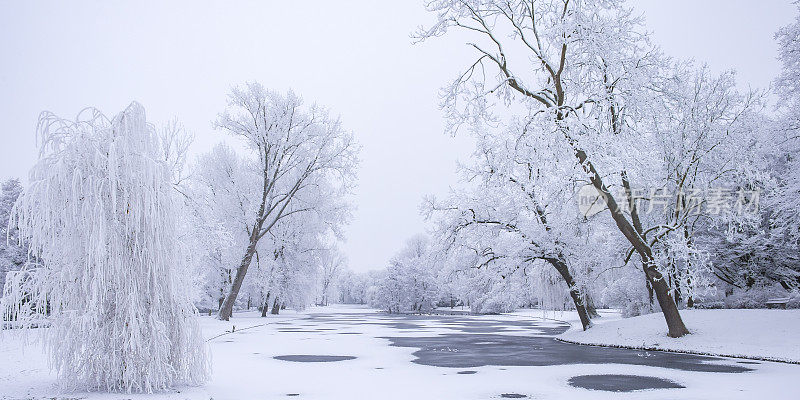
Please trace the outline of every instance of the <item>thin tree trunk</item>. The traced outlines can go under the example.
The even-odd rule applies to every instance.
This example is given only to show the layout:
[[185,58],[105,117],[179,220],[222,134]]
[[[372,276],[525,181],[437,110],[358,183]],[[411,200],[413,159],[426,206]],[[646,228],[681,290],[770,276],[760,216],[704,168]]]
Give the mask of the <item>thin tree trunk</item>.
[[592,299],[592,296],[587,293],[585,297],[585,300],[587,312],[590,318],[596,318],[600,316],[596,308]]
[[262,305],[261,312],[261,317],[266,317],[268,312],[270,295],[268,292],[267,294],[264,301]]
[[569,292],[577,311],[584,331],[592,326],[591,320],[584,304],[583,299],[577,286],[567,267],[566,263],[561,260],[554,258],[547,258],[546,260],[558,271],[567,285]]
[[682,295],[680,287],[677,283],[679,282],[679,277],[678,279],[679,272],[676,271],[677,267],[673,265],[673,272],[670,278],[670,284],[673,288],[674,296],[676,304],[680,304],[682,300]]
[[271,314],[276,315],[278,315],[280,310],[280,306],[279,299],[276,297],[274,300],[273,305],[271,310]]

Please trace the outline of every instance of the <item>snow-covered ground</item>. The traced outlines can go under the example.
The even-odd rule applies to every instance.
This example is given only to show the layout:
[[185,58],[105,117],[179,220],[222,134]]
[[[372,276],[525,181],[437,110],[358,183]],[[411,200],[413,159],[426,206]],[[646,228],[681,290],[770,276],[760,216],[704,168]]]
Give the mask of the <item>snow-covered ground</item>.
[[681,316],[692,334],[679,338],[669,338],[662,313],[657,313],[625,319],[613,318],[600,318],[594,327],[584,332],[574,322],[571,330],[558,337],[575,343],[619,346],[646,349],[660,349],[694,353],[800,362],[800,310],[768,310],[764,309],[742,310],[725,309],[703,310],[681,310]]
[[[333,306],[263,318],[254,313],[239,313],[228,323],[208,317],[200,318],[205,334],[210,340],[214,369],[212,379],[204,386],[150,395],[87,393],[61,393],[62,398],[77,399],[265,399],[288,398],[311,399],[499,399],[504,394],[517,394],[537,399],[603,399],[610,398],[649,399],[750,399],[757,395],[773,399],[800,398],[800,389],[794,382],[800,374],[800,365],[765,362],[745,365],[734,359],[700,360],[691,365],[702,367],[748,367],[754,370],[733,373],[674,368],[651,361],[665,357],[664,353],[576,346],[557,342],[548,331],[565,330],[565,324],[537,317],[572,320],[571,314],[526,310],[507,315],[450,317],[388,316],[373,310],[357,307]],[[48,370],[39,345],[21,346],[21,339],[7,331],[0,333],[0,399],[39,399],[59,396],[55,376]],[[648,390],[625,393],[614,393],[571,387],[568,382],[570,378],[586,374],[625,374],[668,379],[686,388]],[[543,345],[524,350],[532,354],[546,354],[555,346],[582,354],[624,354],[633,358],[632,362],[612,362],[599,356],[585,363],[579,358],[566,358],[555,364],[535,365],[519,364],[515,354],[495,354],[491,343],[499,338],[507,338],[512,344],[534,339]],[[477,363],[473,366],[444,367],[426,364],[422,358],[440,357],[457,362],[470,351],[474,355],[476,348],[466,349],[457,339],[471,338],[473,346],[501,362]],[[293,355],[351,356],[355,359],[332,362],[293,362],[272,358]],[[412,341],[437,340],[439,344],[404,347],[390,346],[404,339]],[[692,357],[686,355],[668,356],[680,360]],[[610,320],[616,318],[610,314],[603,319]],[[235,326],[235,333],[224,334]]]

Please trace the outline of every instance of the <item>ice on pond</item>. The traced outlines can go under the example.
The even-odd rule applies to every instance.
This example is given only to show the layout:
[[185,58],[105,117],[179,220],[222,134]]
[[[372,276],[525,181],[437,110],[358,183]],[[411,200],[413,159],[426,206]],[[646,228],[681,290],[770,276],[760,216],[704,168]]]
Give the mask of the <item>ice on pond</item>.
[[568,382],[571,386],[594,390],[610,391],[615,392],[627,392],[650,389],[665,389],[684,388],[684,386],[669,380],[656,377],[647,376],[629,375],[605,374],[607,375],[581,375],[570,378]]
[[284,361],[301,362],[332,362],[350,360],[357,358],[353,356],[331,355],[281,355],[273,357],[275,359]]

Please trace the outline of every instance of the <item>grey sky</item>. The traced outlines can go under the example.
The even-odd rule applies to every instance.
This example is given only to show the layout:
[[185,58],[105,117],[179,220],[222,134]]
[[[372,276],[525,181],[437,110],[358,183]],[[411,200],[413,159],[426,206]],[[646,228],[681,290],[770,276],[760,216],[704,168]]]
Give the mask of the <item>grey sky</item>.
[[[409,35],[418,25],[431,23],[432,16],[423,11],[422,1],[332,1],[160,2],[0,2],[0,178],[25,177],[36,156],[34,131],[39,111],[50,110],[64,117],[73,117],[83,106],[95,106],[112,115],[135,99],[146,107],[149,119],[158,123],[176,116],[196,137],[193,152],[207,152],[223,135],[212,130],[210,122],[223,107],[229,86],[251,79],[278,90],[289,89],[332,109],[354,133],[363,147],[355,219],[348,229],[348,241],[344,246],[354,271],[381,268],[406,239],[424,228],[417,209],[423,194],[444,194],[455,180],[455,160],[469,155],[469,141],[444,135],[437,90],[465,64],[471,54],[461,41],[443,39],[412,46]],[[670,55],[707,62],[714,71],[736,68],[740,84],[764,88],[779,71],[773,32],[793,20],[796,10],[789,0],[750,1],[742,0],[640,0],[632,3],[643,12],[658,44]]]

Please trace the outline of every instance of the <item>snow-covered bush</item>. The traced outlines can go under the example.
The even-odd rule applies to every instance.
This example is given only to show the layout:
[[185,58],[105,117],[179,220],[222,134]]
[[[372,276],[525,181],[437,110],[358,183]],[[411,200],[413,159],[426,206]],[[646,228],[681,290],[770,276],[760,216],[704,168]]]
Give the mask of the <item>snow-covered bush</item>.
[[703,309],[722,309],[726,308],[724,302],[722,301],[707,301],[709,302],[703,301],[705,302],[696,303],[694,304],[694,308]]
[[756,309],[767,307],[766,303],[771,299],[778,298],[784,298],[788,297],[791,301],[787,304],[787,308],[798,308],[798,303],[800,303],[800,295],[797,291],[789,292],[778,285],[762,286],[745,289],[734,289],[732,294],[723,299],[726,308]]
[[28,186],[20,196],[12,213],[11,225],[19,230],[19,238],[30,247],[32,261],[6,285],[2,302],[3,315],[21,327],[38,327],[43,319],[51,324],[44,336],[51,365],[57,372],[63,385],[69,388],[134,392],[152,392],[180,384],[199,384],[209,377],[209,358],[190,297],[190,284],[178,238],[177,202],[171,179],[173,174],[156,131],[146,120],[143,106],[134,103],[111,120],[94,109],[86,109],[72,122],[44,112],[39,121],[40,158],[31,171]]
[[504,291],[493,291],[485,296],[470,302],[470,308],[473,313],[482,314],[493,314],[511,312],[519,308],[522,304],[518,299]]

